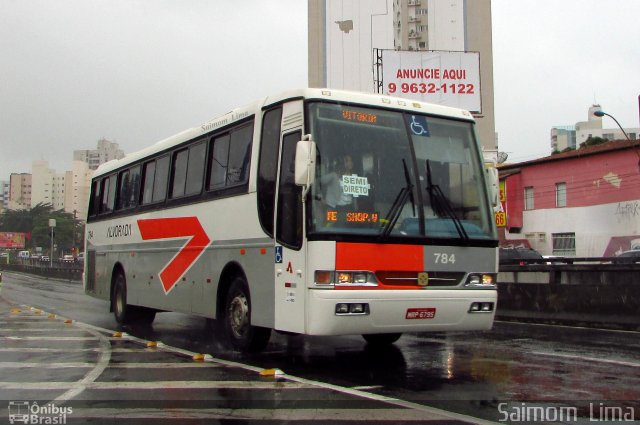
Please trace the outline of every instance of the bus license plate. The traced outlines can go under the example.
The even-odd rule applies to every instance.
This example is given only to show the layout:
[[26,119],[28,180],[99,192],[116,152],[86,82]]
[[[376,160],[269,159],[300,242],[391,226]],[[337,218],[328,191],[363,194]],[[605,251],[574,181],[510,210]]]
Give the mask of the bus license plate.
[[436,308],[408,308],[406,314],[406,320],[417,319],[434,319],[436,312]]

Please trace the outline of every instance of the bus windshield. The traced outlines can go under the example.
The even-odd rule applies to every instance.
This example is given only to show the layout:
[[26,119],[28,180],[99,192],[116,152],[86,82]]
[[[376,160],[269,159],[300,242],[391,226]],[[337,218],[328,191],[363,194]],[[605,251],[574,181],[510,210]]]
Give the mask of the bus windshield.
[[309,238],[346,240],[351,237],[374,241],[400,239],[415,243],[446,239],[450,242],[465,245],[482,240],[497,240],[484,180],[482,161],[475,138],[473,123],[415,113],[368,108],[335,103],[311,102],[307,104],[307,122],[309,131],[317,145],[317,164],[315,184],[311,187],[309,231]]

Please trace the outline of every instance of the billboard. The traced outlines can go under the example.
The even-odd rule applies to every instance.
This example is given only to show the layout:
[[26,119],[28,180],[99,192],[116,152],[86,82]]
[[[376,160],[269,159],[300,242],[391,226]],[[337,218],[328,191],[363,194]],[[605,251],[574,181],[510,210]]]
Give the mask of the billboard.
[[480,78],[480,54],[476,52],[411,51],[382,50],[381,58],[382,78],[380,82],[382,90],[385,94],[465,109],[475,113],[482,113]]
[[0,232],[0,248],[17,249],[24,249],[25,247],[26,233],[8,232]]

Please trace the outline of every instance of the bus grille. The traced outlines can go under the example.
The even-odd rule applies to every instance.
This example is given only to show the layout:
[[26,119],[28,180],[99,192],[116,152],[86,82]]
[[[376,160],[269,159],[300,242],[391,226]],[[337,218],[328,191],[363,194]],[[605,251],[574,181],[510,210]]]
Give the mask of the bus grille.
[[396,287],[400,286],[405,287],[447,287],[456,286],[461,283],[465,276],[465,272],[427,272],[421,273],[415,272],[393,271],[378,271],[375,275],[382,285]]

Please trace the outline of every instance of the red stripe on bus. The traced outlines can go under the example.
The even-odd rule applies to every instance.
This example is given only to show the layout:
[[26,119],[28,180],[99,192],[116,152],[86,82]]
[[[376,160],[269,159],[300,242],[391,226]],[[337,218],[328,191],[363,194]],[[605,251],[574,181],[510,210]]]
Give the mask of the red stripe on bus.
[[424,260],[423,247],[414,245],[398,245],[338,242],[336,246],[336,270],[365,270],[374,272],[380,270],[413,271],[419,272],[424,270]]
[[165,293],[167,293],[173,288],[176,283],[187,271],[211,242],[208,236],[202,227],[197,217],[179,217],[175,218],[169,218],[138,220],[138,225],[143,240],[171,239],[172,238],[190,238],[186,244],[180,249],[178,253],[164,268],[159,274]]

